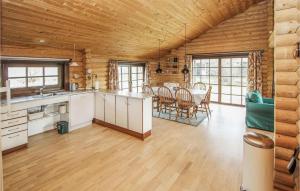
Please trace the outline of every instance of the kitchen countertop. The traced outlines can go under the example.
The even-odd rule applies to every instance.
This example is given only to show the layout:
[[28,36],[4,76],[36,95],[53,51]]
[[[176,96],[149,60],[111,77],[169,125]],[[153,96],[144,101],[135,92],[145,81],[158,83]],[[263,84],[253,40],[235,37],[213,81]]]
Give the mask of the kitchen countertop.
[[[31,96],[26,96],[22,97],[12,98],[10,102],[11,104],[15,104],[25,102],[38,100],[54,98],[61,96],[67,96],[86,93],[91,93],[98,92],[108,94],[112,94],[120,96],[136,98],[141,99],[152,97],[151,95],[142,93],[127,92],[123,91],[114,91],[102,89],[98,90],[93,90],[89,89],[91,90],[79,90],[73,91],[59,92],[54,95],[50,95],[44,94],[44,96],[37,95]],[[5,100],[1,100],[1,105],[3,106],[7,104],[7,101]]]
[[121,91],[115,90],[117,91],[105,90],[97,90],[96,92],[104,93],[107,94],[111,94],[119,96],[128,97],[136,98],[141,99],[143,99],[148,98],[153,96],[148,94],[143,93],[129,92],[125,91]]

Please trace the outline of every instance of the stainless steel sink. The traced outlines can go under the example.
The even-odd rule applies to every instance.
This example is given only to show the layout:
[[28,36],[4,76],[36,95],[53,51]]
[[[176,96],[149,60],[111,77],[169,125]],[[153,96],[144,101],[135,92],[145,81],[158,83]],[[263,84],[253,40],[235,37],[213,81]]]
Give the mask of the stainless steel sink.
[[49,93],[45,94],[32,96],[32,98],[41,98],[53,96],[56,94],[53,93]]

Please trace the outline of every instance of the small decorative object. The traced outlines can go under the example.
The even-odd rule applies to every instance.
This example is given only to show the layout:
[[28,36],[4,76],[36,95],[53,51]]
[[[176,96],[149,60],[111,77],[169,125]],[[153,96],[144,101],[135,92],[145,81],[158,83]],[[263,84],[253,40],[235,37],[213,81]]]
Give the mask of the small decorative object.
[[73,78],[76,79],[80,78],[80,75],[78,74],[73,74]]
[[73,59],[69,60],[71,61],[70,64],[71,67],[76,67],[80,65],[75,61],[75,47],[76,49],[75,44],[74,42],[73,51]]
[[159,45],[158,58],[159,62],[158,60],[158,65],[156,71],[156,73],[159,73],[157,74],[162,73],[162,70],[160,66],[160,39],[157,41],[159,41]]
[[99,90],[100,88],[100,82],[101,81],[97,80],[95,82],[95,90]]
[[294,57],[296,58],[300,58],[300,42],[297,42],[296,44],[297,46],[294,52]]
[[186,64],[185,64],[183,69],[182,70],[183,75],[184,74],[188,74],[189,72],[189,70]]
[[97,74],[92,73],[92,69],[87,69],[86,72],[86,76],[87,80],[92,80],[92,89],[95,89],[94,82],[95,79],[97,79]]
[[65,114],[67,112],[67,108],[66,105],[60,105],[59,108],[59,113],[61,114]]
[[87,69],[86,72],[87,74],[91,74],[92,73],[92,69]]

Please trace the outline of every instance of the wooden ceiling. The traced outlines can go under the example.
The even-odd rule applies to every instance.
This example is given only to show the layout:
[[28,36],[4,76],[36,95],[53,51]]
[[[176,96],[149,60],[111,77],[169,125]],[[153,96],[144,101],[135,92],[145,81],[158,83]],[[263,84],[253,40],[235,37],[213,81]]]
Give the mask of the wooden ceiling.
[[75,42],[77,49],[89,49],[104,56],[112,56],[144,58],[157,56],[158,43],[158,39],[162,40],[161,48],[165,51],[178,47],[184,43],[184,24],[187,23],[187,36],[188,40],[195,38],[209,29],[243,11],[261,0],[87,0],[2,0],[2,43],[12,45],[21,45],[34,46],[39,45],[72,49]]

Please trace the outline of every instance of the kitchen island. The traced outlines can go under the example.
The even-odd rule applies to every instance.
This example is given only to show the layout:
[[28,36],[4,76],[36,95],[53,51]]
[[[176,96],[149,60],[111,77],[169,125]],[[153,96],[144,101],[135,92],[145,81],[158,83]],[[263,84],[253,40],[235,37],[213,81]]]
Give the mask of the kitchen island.
[[95,117],[94,122],[101,125],[106,126],[142,139],[143,139],[151,135],[152,123],[152,97],[146,94],[118,91],[100,91],[95,93]]
[[[93,122],[139,138],[143,139],[151,135],[152,123],[152,97],[146,94],[117,91],[97,90],[98,91],[86,90],[85,91],[63,92],[51,95],[47,94],[43,95],[31,96],[11,99],[10,106],[4,102],[1,103],[1,124],[2,146],[2,151],[9,152],[19,148],[27,146],[28,136],[34,135],[40,133],[56,128],[56,122],[62,120],[69,122],[69,131],[71,131],[88,126]],[[32,109],[40,107],[44,109],[36,113],[32,113]],[[65,112],[61,113],[59,108],[62,106],[66,107]],[[45,108],[49,108],[47,113]]]

